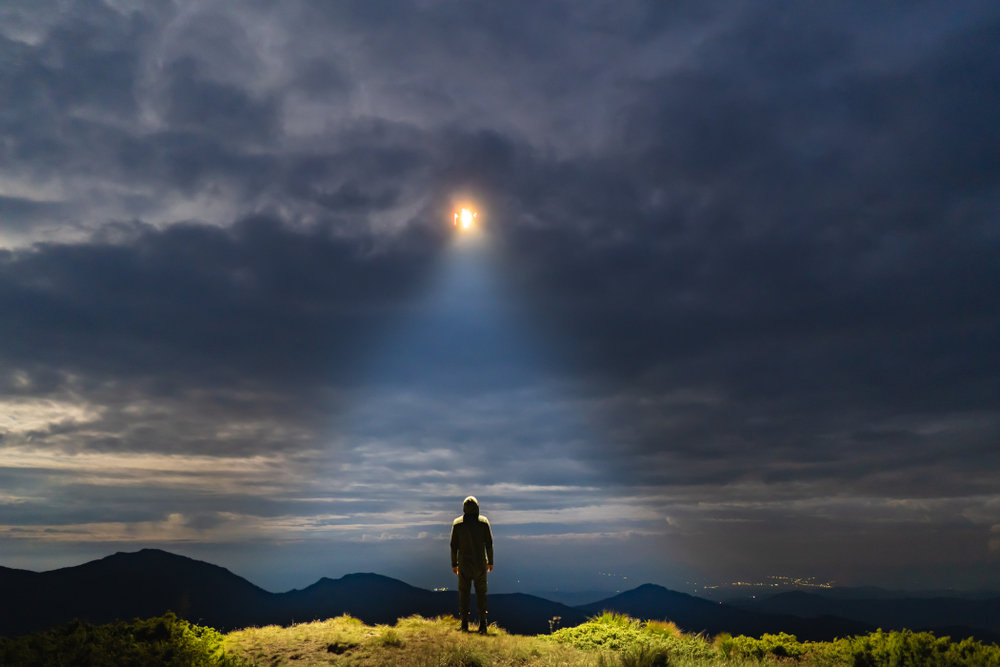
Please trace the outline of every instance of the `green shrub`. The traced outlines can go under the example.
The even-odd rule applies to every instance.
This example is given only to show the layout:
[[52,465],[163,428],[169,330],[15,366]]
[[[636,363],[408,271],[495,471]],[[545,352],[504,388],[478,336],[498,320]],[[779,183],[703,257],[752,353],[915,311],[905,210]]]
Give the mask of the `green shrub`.
[[685,636],[672,636],[662,637],[658,641],[651,643],[651,648],[659,648],[668,652],[672,658],[681,657],[696,661],[711,659],[717,655],[715,647],[700,637],[687,635]]
[[760,639],[745,636],[729,637],[716,641],[720,651],[728,657],[741,657],[761,660],[766,657],[789,658],[799,658],[808,652],[807,646],[799,642],[794,635],[780,633],[776,635],[763,634]]
[[869,635],[844,639],[831,643],[839,647],[839,654],[849,659],[846,663],[853,667],[1000,667],[1000,648],[995,645],[985,646],[976,641],[969,639],[952,643],[948,637],[939,638],[928,632],[915,633],[908,630],[887,632],[880,630]]
[[547,636],[550,640],[568,644],[584,650],[616,651],[624,667],[652,667],[654,663],[659,667],[666,665],[671,657],[681,657],[697,660],[712,658],[716,655],[716,649],[711,644],[696,636],[685,635],[672,623],[657,621],[641,622],[626,615],[605,612],[599,616],[592,617],[588,622],[576,627],[561,629]]
[[196,626],[178,618],[172,612],[162,617],[117,624],[96,625],[75,621],[50,631],[14,638],[0,638],[0,665],[15,667],[61,667],[65,665],[86,665],[90,667],[235,667],[247,663],[223,652],[223,636],[212,628]]
[[640,622],[627,616],[604,611],[600,616],[593,617],[579,626],[560,629],[547,636],[554,641],[571,645],[584,650],[606,650],[621,651],[643,643],[644,639]]
[[728,632],[723,632],[715,637],[713,643],[717,651],[725,658],[734,657],[733,652],[736,643],[734,638]]
[[971,639],[953,643],[947,636],[939,638],[928,632],[916,633],[908,630],[888,632],[878,631],[871,634],[840,639],[830,642],[799,642],[795,636],[782,633],[775,635],[764,634],[760,639],[744,636],[732,637],[724,633],[715,638],[715,649],[727,659],[749,659],[753,660],[778,659],[801,661],[815,667],[1000,667],[1000,648],[995,645],[986,646]]

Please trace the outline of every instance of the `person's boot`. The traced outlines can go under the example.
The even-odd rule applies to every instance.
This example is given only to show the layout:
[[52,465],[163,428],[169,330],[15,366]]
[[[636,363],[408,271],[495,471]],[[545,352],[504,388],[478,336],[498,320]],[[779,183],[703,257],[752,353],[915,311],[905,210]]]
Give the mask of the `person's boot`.
[[488,635],[488,623],[487,619],[486,612],[481,612],[479,615],[479,626],[478,633],[481,635]]
[[460,628],[462,632],[468,632],[469,628],[468,615],[463,615],[461,622],[461,628]]

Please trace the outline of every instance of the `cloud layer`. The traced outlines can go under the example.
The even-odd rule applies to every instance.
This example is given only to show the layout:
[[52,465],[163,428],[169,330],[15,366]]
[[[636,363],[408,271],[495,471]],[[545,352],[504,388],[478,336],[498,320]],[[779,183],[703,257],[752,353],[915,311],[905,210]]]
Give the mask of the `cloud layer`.
[[[0,13],[0,536],[11,566],[68,565],[83,555],[154,544],[220,560],[274,588],[306,584],[319,575],[371,568],[425,585],[447,585],[440,541],[461,498],[474,491],[496,527],[508,571],[496,570],[500,589],[605,587],[597,572],[628,570],[630,579],[674,584],[780,574],[904,586],[994,585],[1000,508],[1000,293],[1000,128],[1000,13],[985,3],[821,7],[725,3],[516,5],[466,2],[352,3],[90,2],[5,4]],[[455,245],[447,219],[459,200],[476,201],[487,231],[479,247]]]

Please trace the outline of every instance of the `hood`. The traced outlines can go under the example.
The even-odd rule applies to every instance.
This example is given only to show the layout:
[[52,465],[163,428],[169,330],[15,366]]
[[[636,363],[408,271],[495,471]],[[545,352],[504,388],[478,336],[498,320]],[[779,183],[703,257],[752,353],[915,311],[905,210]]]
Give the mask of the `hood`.
[[478,500],[473,496],[468,496],[463,502],[463,512],[464,516],[472,518],[478,518],[480,511]]

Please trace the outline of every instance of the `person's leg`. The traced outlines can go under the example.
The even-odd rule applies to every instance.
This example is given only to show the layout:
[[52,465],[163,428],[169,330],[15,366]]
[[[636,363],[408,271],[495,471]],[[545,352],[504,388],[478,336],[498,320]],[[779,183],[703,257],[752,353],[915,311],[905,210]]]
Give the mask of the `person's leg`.
[[488,626],[487,607],[487,573],[483,572],[474,579],[477,601],[477,609],[479,620],[479,630],[480,634],[486,634]]
[[468,631],[468,622],[470,611],[470,600],[472,581],[473,580],[463,577],[461,573],[458,576],[461,628],[462,631]]

